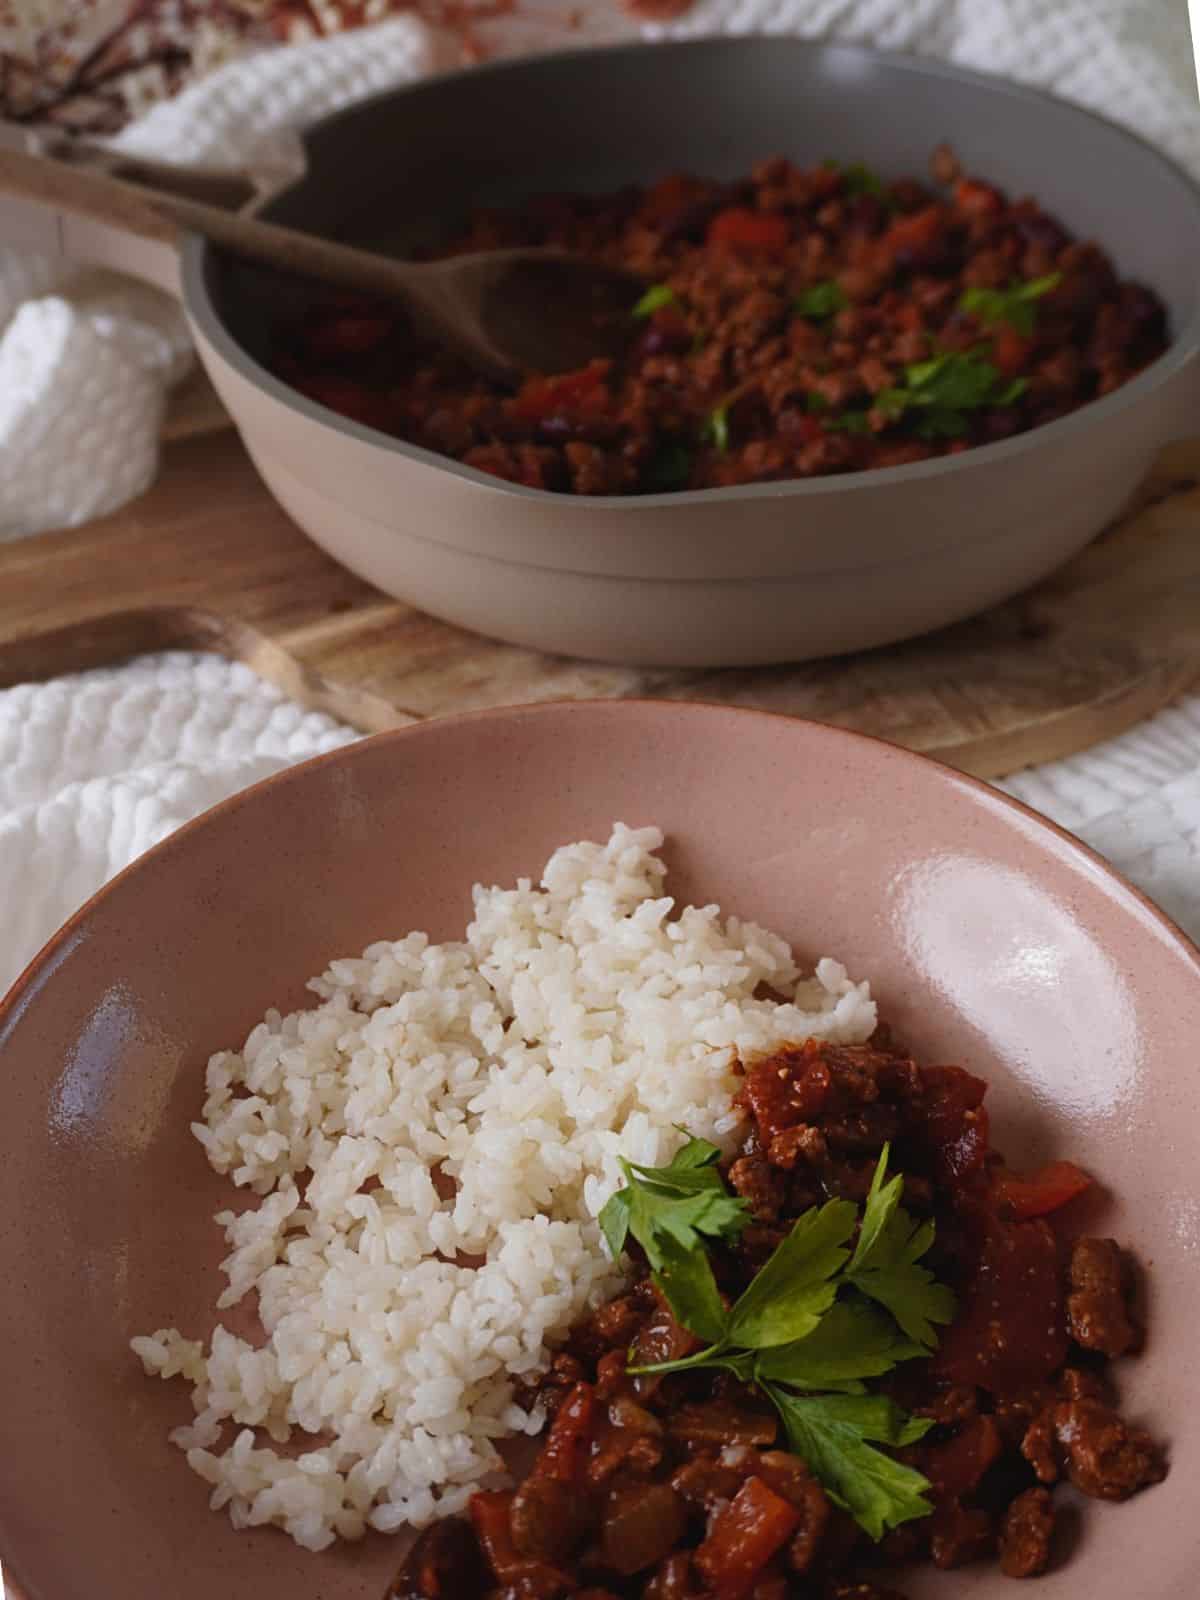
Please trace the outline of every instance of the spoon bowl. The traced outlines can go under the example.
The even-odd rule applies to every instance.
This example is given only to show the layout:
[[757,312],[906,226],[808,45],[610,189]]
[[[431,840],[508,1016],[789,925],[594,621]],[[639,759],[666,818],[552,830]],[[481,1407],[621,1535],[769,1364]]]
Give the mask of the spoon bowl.
[[527,374],[552,374],[571,371],[598,357],[617,358],[627,347],[638,326],[631,314],[646,285],[628,272],[569,253],[545,250],[513,249],[463,255],[428,264],[405,266],[406,300],[421,327],[427,327],[478,369],[509,383]]
[[427,263],[412,263],[261,219],[243,210],[251,190],[239,175],[210,170],[198,174],[155,163],[108,160],[88,146],[76,151],[58,146],[53,157],[36,140],[0,143],[0,190],[54,210],[107,224],[126,234],[178,246],[188,230],[246,260],[340,288],[402,302],[419,332],[427,332],[487,376],[514,384],[530,373],[547,374],[572,370],[595,357],[618,355],[637,327],[630,314],[645,285],[631,274],[568,253],[526,249],[474,253]]

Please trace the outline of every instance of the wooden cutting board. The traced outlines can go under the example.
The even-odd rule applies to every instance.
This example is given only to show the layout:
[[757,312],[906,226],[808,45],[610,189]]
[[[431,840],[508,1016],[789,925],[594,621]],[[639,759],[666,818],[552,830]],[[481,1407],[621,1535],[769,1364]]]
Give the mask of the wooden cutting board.
[[888,738],[990,778],[1080,750],[1145,718],[1200,676],[1200,442],[1173,447],[1162,456],[1133,509],[1068,567],[1029,593],[978,618],[917,641],[839,660],[789,667],[709,672],[629,669],[553,658],[465,633],[391,599],[340,568],[299,532],[263,489],[234,431],[176,437],[165,445],[161,477],[145,496],[116,514],[86,526],[0,545],[0,686],[118,662],[145,652],[178,647],[213,651],[244,662],[296,699],[369,733],[460,710],[547,699],[646,696],[717,701],[807,716]]

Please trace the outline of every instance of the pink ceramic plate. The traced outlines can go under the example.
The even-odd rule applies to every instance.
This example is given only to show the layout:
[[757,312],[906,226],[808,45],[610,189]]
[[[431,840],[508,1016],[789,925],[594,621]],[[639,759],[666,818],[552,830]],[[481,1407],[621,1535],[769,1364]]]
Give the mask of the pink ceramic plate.
[[[396,1563],[396,1545],[379,1537],[321,1557],[303,1553],[274,1530],[235,1534],[164,1434],[188,1412],[183,1387],[147,1383],[127,1347],[131,1334],[165,1324],[207,1331],[218,1289],[220,1185],[189,1135],[208,1053],[239,1039],[270,1003],[301,1003],[304,980],[331,957],[416,926],[442,938],[462,932],[473,880],[504,881],[538,869],[556,843],[604,833],[615,819],[667,829],[673,892],[764,921],[793,939],[802,956],[833,952],[873,981],[884,1011],[927,1059],[960,1061],[993,1079],[997,1143],[1021,1163],[1067,1154],[1102,1175],[1112,1192],[1085,1221],[1125,1239],[1152,1268],[1149,1351],[1121,1372],[1126,1409],[1169,1441],[1169,1479],[1123,1507],[1088,1504],[1070,1563],[1036,1585],[1037,1600],[1193,1600],[1200,1587],[1200,1530],[1192,1504],[1200,1466],[1197,1318],[1200,1314],[1200,1086],[1193,1061],[1200,1032],[1200,955],[1149,905],[1078,844],[990,790],[924,760],[854,735],[757,713],[683,705],[591,703],[532,707],[449,720],[363,742],[255,787],[167,841],[91,902],[40,956],[0,1010],[0,1352],[0,1553],[31,1600],[379,1600]],[[913,1599],[1013,1600],[1010,1580],[969,1570],[904,1584]]]

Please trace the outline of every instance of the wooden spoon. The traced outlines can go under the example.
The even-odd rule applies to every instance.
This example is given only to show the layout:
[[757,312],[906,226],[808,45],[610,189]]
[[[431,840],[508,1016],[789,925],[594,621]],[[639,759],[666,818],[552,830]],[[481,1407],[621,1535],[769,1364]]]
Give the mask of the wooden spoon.
[[302,277],[404,303],[416,326],[450,347],[485,374],[513,383],[529,374],[571,371],[595,357],[619,355],[636,328],[630,314],[645,285],[625,272],[565,252],[519,249],[461,255],[426,264],[410,263],[265,221],[226,206],[245,204],[253,193],[245,181],[226,173],[194,171],[119,158],[92,146],[80,146],[70,159],[54,159],[27,149],[0,148],[0,190],[112,226],[127,234],[177,245],[185,232],[195,232],[236,255]]

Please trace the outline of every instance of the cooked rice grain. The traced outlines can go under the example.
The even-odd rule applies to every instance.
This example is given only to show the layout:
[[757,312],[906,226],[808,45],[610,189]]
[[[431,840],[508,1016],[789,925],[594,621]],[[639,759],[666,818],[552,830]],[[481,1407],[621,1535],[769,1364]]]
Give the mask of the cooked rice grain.
[[[616,826],[607,844],[571,843],[552,855],[540,884],[476,890],[466,943],[435,945],[419,932],[334,963],[310,985],[321,1003],[286,1016],[270,1010],[240,1050],[211,1058],[202,1121],[192,1126],[213,1168],[262,1198],[252,1209],[217,1215],[230,1246],[219,1310],[256,1291],[266,1340],[257,1348],[218,1324],[207,1349],[171,1329],[131,1341],[147,1372],[191,1382],[196,1421],[171,1435],[237,1527],[275,1523],[308,1549],[457,1512],[479,1485],[504,1479],[497,1441],[542,1425],[512,1402],[512,1379],[541,1371],[573,1322],[620,1284],[594,1218],[621,1180],[618,1156],[657,1165],[682,1142],[678,1126],[725,1144],[734,1130],[732,1057],[805,1036],[862,1042],[876,1025],[870,992],[830,959],[801,981],[786,943],[764,929],[720,916],[717,906],[675,908],[664,889],[660,831]],[[786,1004],[753,997],[760,984],[792,997]],[[432,1173],[437,1166],[457,1187],[444,1199]],[[457,1254],[484,1258],[477,1268],[454,1263]]]

